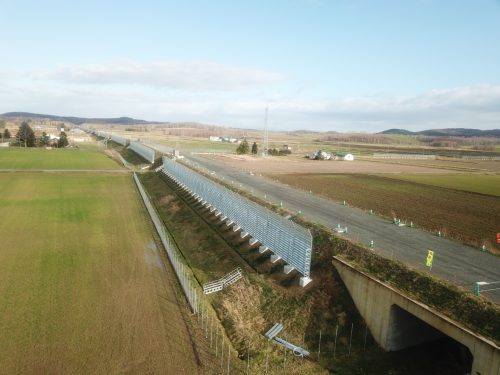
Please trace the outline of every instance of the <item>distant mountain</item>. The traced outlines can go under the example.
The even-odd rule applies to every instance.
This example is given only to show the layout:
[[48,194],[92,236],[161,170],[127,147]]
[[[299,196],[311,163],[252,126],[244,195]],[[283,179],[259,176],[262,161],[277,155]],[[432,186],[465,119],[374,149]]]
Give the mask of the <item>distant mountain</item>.
[[377,134],[387,134],[404,135],[409,135],[414,134],[413,132],[403,129],[397,129],[393,128],[395,129],[390,129],[383,131]]
[[314,134],[318,133],[317,131],[301,129],[298,130],[290,131],[289,130],[288,134],[295,134],[299,135],[304,134]]
[[461,128],[449,128],[447,129],[433,129],[415,132],[410,131],[403,129],[391,129],[378,133],[379,134],[417,135],[436,136],[441,136],[468,137],[500,137],[500,129],[486,130],[473,129]]
[[78,125],[85,123],[101,123],[121,125],[146,124],[153,124],[159,122],[154,122],[131,118],[130,117],[108,118],[86,118],[82,117],[62,116],[49,115],[45,114],[40,114],[25,112],[8,112],[1,115],[0,114],[0,118],[19,119],[44,119],[54,121],[69,122]]

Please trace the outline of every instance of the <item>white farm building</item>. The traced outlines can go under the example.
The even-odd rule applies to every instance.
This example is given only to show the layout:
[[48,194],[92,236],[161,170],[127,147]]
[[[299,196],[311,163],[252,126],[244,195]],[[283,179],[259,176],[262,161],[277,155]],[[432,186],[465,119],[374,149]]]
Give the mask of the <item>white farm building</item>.
[[335,160],[348,161],[353,161],[354,159],[354,158],[353,154],[345,152],[337,152],[335,155]]

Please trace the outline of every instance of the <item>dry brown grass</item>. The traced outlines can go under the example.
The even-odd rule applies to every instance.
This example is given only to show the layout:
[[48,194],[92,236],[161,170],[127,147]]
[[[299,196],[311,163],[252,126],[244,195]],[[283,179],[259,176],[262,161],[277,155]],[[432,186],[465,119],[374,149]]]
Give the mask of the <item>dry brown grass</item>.
[[206,157],[234,168],[248,172],[263,174],[278,173],[425,173],[429,174],[434,173],[443,173],[445,170],[424,166],[417,166],[405,164],[397,164],[376,162],[365,160],[343,161],[326,161],[308,160],[301,156],[274,157],[262,158],[245,155],[221,154],[223,155],[206,155]]

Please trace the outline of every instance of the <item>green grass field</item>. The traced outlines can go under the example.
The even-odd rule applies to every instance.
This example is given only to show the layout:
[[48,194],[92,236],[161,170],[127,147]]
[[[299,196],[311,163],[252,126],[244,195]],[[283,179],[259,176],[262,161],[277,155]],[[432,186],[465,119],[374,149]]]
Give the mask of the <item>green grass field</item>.
[[30,148],[26,149],[20,148],[10,148],[0,149],[0,169],[15,169],[38,170],[48,169],[69,170],[92,170],[121,169],[120,165],[108,157],[104,157],[102,153],[97,152],[97,147],[88,145],[79,149],[56,149],[48,150],[41,148]]
[[[0,173],[0,333],[0,374],[138,374],[197,373],[196,359],[171,279],[165,268],[163,250],[156,246],[151,225],[130,175],[100,173],[70,174],[13,173]],[[86,155],[77,151],[67,151],[72,155],[80,155],[89,168],[115,165],[103,155],[96,152]],[[61,164],[60,160],[45,159],[43,165],[49,169]],[[23,150],[26,154],[20,157],[25,164],[33,150]],[[65,156],[66,152],[57,151],[49,155]],[[84,164],[75,158],[72,167]],[[11,156],[20,152],[7,151]]]

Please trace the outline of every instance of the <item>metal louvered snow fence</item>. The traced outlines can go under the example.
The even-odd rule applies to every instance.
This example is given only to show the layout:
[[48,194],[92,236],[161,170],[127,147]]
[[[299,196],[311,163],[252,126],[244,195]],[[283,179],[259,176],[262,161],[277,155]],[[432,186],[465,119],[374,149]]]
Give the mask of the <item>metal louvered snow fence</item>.
[[129,139],[125,138],[126,137],[119,136],[115,134],[111,133],[110,136],[111,140],[118,144],[125,146],[127,146],[129,142]]
[[95,134],[99,137],[104,138],[108,138],[110,137],[110,133],[109,133],[102,131],[96,131]]
[[142,157],[153,165],[155,158],[155,150],[142,144],[138,142],[130,142],[130,149],[131,149]]
[[311,281],[310,276],[310,271],[312,248],[312,237],[310,231],[277,214],[222,186],[199,174],[174,160],[163,157],[163,172],[204,204],[209,205],[224,219],[240,228],[255,240],[259,241],[264,249],[268,248],[288,264],[288,271],[294,268],[303,275],[300,284],[304,286]]

